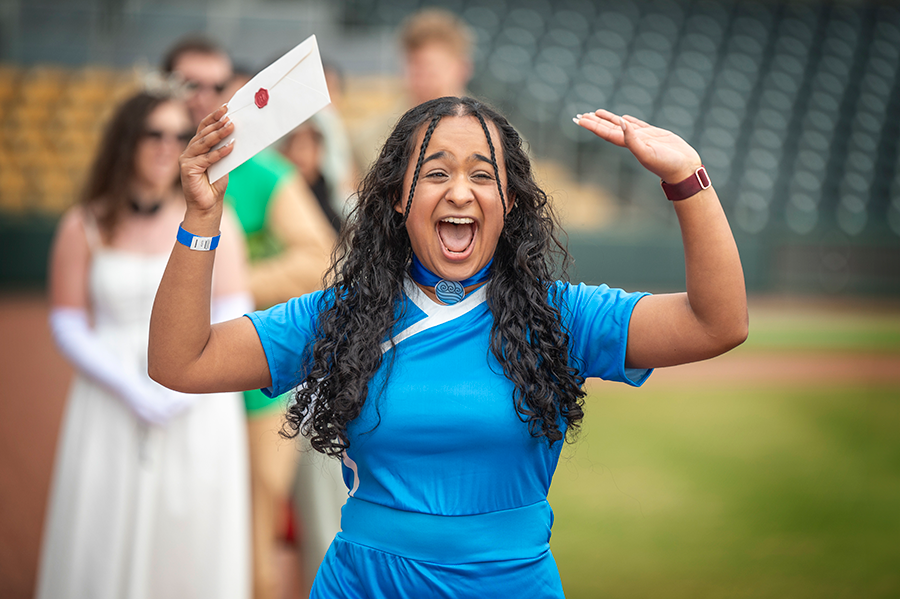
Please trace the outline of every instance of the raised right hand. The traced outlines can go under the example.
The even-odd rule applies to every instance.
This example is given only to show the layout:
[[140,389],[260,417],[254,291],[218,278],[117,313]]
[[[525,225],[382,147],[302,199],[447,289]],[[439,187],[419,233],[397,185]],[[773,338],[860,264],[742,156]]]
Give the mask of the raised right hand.
[[232,152],[233,144],[226,145],[216,150],[211,149],[233,132],[234,125],[226,116],[228,106],[224,105],[202,120],[198,127],[197,133],[190,142],[180,158],[182,186],[188,210],[196,210],[206,212],[221,206],[228,181],[227,175],[214,183],[208,181],[208,167]]
[[599,109],[594,112],[576,116],[577,124],[609,142],[629,150],[645,168],[668,183],[677,183],[692,175],[702,163],[698,154],[687,142],[673,132],[653,126],[639,119],[629,116],[620,116],[603,109]]

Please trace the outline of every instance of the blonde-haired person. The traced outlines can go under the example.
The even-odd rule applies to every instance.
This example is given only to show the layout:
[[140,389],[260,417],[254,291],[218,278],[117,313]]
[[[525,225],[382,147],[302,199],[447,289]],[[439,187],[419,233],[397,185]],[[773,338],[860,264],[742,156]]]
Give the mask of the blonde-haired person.
[[[186,210],[177,161],[193,133],[186,105],[168,95],[141,92],[119,106],[105,132],[81,201],[62,217],[55,236],[49,270],[50,322],[56,345],[76,369],[61,430],[45,527],[36,597],[41,598],[249,598],[249,501],[245,417],[240,393],[191,395],[173,392],[152,381],[147,374],[147,351],[151,308],[171,250],[171,231],[177,230]],[[214,322],[235,318],[253,307],[245,286],[243,239],[233,217],[226,212],[211,289],[210,318]]]
[[472,55],[475,35],[462,19],[450,12],[435,8],[428,8],[413,14],[404,21],[399,34],[404,54],[405,81],[409,107],[444,96],[463,96],[472,74]]
[[399,117],[409,109],[429,100],[447,96],[461,97],[467,95],[467,87],[473,73],[473,53],[476,40],[473,31],[464,20],[452,12],[438,8],[426,8],[410,14],[401,24],[397,32],[403,69],[403,97],[390,109],[378,115],[364,126],[351,131],[354,154],[362,173],[367,171]]

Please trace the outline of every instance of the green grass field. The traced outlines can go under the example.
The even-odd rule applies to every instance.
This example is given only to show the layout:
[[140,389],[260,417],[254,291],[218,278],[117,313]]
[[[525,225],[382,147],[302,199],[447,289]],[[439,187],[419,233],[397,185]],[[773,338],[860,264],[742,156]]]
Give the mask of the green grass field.
[[756,314],[751,308],[751,324],[750,335],[740,351],[796,351],[882,352],[900,354],[900,308],[886,309],[882,307],[869,309],[831,310],[811,309],[805,312],[794,310],[761,309]]
[[[900,597],[900,385],[854,385],[823,381],[785,386],[761,381],[753,384],[679,385],[671,389],[650,386],[636,390],[617,384],[593,385],[587,399],[585,425],[576,443],[565,448],[549,498],[556,514],[552,545],[569,599],[591,598]],[[757,323],[744,352],[832,351],[900,353],[900,318],[888,315],[782,321],[775,314]]]

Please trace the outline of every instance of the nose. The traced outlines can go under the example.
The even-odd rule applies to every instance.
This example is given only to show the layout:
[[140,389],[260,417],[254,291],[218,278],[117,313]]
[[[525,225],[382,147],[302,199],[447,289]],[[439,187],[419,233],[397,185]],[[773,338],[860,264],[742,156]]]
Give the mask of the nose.
[[471,185],[466,176],[456,176],[451,181],[451,183],[445,195],[445,199],[452,204],[458,207],[462,207],[474,201],[474,194],[472,190]]

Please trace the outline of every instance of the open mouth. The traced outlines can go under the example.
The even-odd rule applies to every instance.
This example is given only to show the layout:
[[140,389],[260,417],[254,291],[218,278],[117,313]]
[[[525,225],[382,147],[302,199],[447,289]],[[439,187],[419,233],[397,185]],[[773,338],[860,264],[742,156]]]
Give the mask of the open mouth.
[[441,220],[438,224],[437,231],[445,250],[451,255],[458,254],[456,255],[464,254],[470,249],[473,243],[477,226],[474,219],[465,217],[449,217]]

